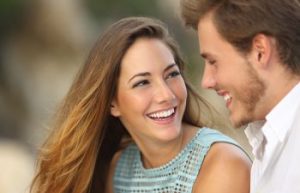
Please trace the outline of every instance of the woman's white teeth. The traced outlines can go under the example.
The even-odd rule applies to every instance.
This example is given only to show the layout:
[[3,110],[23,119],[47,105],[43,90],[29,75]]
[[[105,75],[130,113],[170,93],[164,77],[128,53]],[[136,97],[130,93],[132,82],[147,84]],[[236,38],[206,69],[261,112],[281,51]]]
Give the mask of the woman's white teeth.
[[148,115],[152,118],[164,118],[168,117],[174,113],[175,111],[173,107],[172,109],[170,109],[168,110],[155,113]]
[[224,94],[224,99],[227,103],[231,98],[231,96],[227,94],[225,96]]

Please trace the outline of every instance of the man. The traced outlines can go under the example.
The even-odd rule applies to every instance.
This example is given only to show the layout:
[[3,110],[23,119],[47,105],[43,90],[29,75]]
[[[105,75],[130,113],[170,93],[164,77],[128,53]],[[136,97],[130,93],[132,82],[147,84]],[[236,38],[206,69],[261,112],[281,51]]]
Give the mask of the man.
[[300,0],[181,0],[182,15],[186,25],[194,28],[198,34],[201,55],[204,59],[205,65],[202,83],[203,88],[213,89],[226,100],[226,105],[229,110],[231,122],[237,127],[250,123],[245,131],[250,143],[253,148],[254,160],[251,173],[251,193],[300,193],[300,96]]

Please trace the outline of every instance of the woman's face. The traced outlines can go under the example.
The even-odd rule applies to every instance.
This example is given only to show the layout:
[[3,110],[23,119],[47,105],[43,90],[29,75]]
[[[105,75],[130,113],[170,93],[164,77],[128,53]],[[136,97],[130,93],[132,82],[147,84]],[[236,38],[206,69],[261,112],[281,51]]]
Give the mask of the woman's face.
[[119,117],[121,121],[133,138],[138,143],[146,143],[146,141],[164,142],[172,140],[180,135],[182,124],[182,119],[186,105],[187,92],[185,84],[178,67],[175,63],[171,50],[160,40],[152,38],[141,38],[136,40],[134,44],[128,49],[121,62],[121,70],[116,95],[112,103],[111,112],[113,116]]

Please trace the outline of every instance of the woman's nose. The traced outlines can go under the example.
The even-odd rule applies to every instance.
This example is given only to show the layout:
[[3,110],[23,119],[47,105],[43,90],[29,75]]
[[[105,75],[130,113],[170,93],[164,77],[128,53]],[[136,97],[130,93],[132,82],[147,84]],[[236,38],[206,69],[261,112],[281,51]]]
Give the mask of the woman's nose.
[[160,83],[157,87],[156,91],[155,95],[156,93],[156,98],[157,102],[161,103],[173,100],[175,97],[175,95],[172,90],[166,82],[162,82],[164,83]]

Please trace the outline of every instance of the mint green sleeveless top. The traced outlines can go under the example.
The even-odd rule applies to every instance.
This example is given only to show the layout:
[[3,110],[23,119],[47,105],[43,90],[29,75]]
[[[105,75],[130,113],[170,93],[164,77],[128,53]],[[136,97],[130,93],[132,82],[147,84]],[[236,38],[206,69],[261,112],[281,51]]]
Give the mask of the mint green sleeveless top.
[[213,143],[220,142],[230,143],[238,146],[234,140],[226,136],[215,130],[207,128],[201,128],[192,139],[176,157],[166,164],[157,168],[145,169],[143,166],[141,159],[140,152],[137,146],[133,144],[128,146],[122,153],[119,160],[118,160],[114,176],[114,193],[192,193],[193,186],[202,164],[205,156]]

